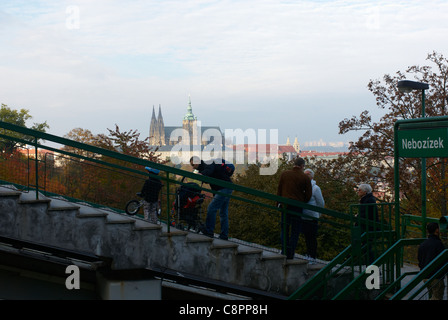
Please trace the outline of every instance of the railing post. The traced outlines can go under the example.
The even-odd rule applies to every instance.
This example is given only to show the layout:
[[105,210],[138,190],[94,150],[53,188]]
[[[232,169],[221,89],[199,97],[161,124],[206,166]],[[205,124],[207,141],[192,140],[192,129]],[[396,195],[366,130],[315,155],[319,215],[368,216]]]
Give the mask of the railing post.
[[170,230],[171,221],[170,216],[171,213],[170,208],[170,195],[169,178],[169,172],[166,172],[166,185],[167,187],[166,192],[167,204],[166,202],[167,208],[167,231],[169,234]]
[[281,209],[281,236],[282,254],[287,255],[287,236],[286,230],[287,232],[286,219],[286,208],[285,210],[286,205],[279,204],[279,205]]
[[37,138],[36,136],[34,140],[35,144],[35,184],[36,196],[36,200],[38,200],[39,187],[38,182],[39,184],[38,171],[38,149],[37,142]]

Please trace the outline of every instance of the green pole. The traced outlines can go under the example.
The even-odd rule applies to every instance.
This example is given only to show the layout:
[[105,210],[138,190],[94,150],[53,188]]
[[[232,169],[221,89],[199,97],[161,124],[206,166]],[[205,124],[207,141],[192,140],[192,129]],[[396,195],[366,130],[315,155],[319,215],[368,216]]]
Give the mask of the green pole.
[[39,186],[38,169],[38,150],[37,141],[37,137],[35,137],[35,181],[36,187],[35,185],[36,196],[36,200],[40,199],[39,198],[38,194],[39,192]]
[[170,233],[170,227],[171,223],[170,214],[170,200],[169,196],[170,192],[169,181],[169,172],[166,172],[166,181],[167,189],[166,193],[167,203],[167,233]]
[[399,199],[400,201],[399,192],[399,165],[398,142],[398,126],[397,122],[394,126],[394,183],[395,205],[395,225],[397,237],[397,241],[401,238],[400,221],[401,223],[400,216],[400,206]]
[[[426,193],[426,158],[422,158],[421,162],[422,164],[422,182],[421,191],[422,197],[421,195],[422,201],[422,237],[426,239],[426,204],[427,200]],[[425,92],[423,88],[422,93],[422,117],[425,117]]]

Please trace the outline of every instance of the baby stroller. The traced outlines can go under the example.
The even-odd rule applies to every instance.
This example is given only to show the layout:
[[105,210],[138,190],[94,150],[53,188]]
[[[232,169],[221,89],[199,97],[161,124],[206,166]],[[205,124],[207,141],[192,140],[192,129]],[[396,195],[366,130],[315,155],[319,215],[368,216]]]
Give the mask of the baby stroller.
[[197,183],[190,182],[181,185],[176,191],[176,198],[173,203],[172,214],[173,226],[179,229],[185,230],[189,230],[191,229],[197,232],[201,231],[203,228],[203,224],[201,220],[202,204],[204,202],[205,196],[202,192]]

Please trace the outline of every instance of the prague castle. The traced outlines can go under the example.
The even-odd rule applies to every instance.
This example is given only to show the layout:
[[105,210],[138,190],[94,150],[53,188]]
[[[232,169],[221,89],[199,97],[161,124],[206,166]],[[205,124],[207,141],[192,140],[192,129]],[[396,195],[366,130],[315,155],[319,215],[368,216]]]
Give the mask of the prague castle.
[[[159,106],[158,115],[156,118],[154,106],[153,109],[149,134],[149,144],[153,146],[163,147],[164,146],[172,146],[180,143],[190,145],[200,145],[204,146],[213,142],[213,137],[218,135],[222,137],[220,144],[224,143],[224,137],[221,129],[217,126],[201,126],[196,116],[192,113],[191,99],[189,99],[187,110],[187,112],[183,118],[182,122],[182,126],[165,126],[160,105]],[[214,134],[210,137],[210,132]]]
[[[223,152],[222,157],[227,152],[243,152],[247,155],[256,154],[256,158],[260,160],[267,156],[272,157],[270,149],[270,145],[265,145],[265,148],[256,144],[233,145],[232,143],[226,146],[224,134],[218,126],[202,126],[200,122],[193,113],[191,103],[191,99],[189,98],[186,115],[184,115],[181,126],[165,126],[164,120],[162,114],[162,107],[159,105],[157,118],[155,108],[153,107],[149,133],[149,144],[157,149],[157,152],[164,158],[170,158],[174,161],[173,157],[189,159],[194,150],[206,150],[208,147],[217,148]],[[288,137],[286,145],[278,145],[278,143],[274,142],[276,157],[285,155],[289,161],[300,153],[300,146],[296,137],[292,146]],[[172,147],[181,145],[187,147],[180,149]]]

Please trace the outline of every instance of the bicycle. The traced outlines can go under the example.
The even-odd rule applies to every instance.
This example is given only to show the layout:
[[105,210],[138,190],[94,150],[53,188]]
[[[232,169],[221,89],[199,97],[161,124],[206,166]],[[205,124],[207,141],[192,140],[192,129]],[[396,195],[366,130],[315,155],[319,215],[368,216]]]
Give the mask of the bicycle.
[[[128,201],[126,205],[125,206],[125,211],[127,214],[132,216],[137,214],[140,210],[140,208],[144,205],[144,201],[143,199],[139,200],[133,199],[129,201]],[[141,196],[139,192],[135,195],[140,196]]]
[[[143,207],[145,202],[143,198],[139,200],[135,199],[133,199],[127,202],[127,203],[125,206],[125,212],[129,215],[133,216],[139,213],[141,207]],[[161,210],[160,203],[160,199],[158,202],[158,206],[157,215],[160,216]],[[136,194],[139,197],[141,197],[141,193],[140,192]]]

